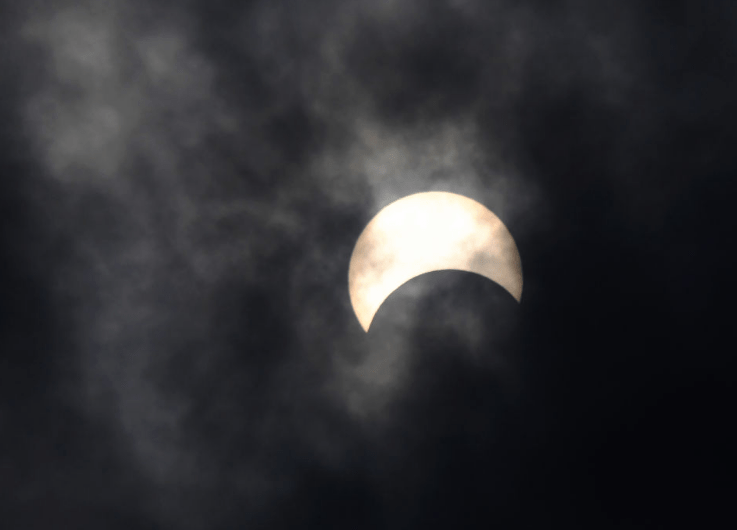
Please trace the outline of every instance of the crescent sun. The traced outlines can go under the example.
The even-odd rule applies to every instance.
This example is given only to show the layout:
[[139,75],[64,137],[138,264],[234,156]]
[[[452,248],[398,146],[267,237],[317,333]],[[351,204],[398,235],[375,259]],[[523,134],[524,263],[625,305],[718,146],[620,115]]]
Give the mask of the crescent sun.
[[386,206],[371,220],[358,238],[350,260],[348,278],[351,303],[361,326],[367,332],[375,315],[384,301],[398,288],[412,278],[428,272],[440,270],[460,270],[479,274],[499,284],[519,302],[521,298],[523,280],[520,255],[512,235],[502,221],[482,204],[464,196],[446,192],[423,192],[404,197]]

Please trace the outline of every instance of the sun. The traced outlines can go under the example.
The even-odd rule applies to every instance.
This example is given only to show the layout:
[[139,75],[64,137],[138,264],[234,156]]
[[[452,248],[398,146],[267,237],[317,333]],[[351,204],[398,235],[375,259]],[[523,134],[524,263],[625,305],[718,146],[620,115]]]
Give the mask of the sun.
[[349,265],[349,292],[354,310],[363,329],[367,332],[379,307],[392,292],[414,277],[428,272],[451,269],[477,273],[501,285],[519,302],[521,298],[523,280],[520,256],[513,238],[501,220],[483,205],[467,197],[447,192],[425,192],[408,196],[389,204],[372,219],[358,238]]

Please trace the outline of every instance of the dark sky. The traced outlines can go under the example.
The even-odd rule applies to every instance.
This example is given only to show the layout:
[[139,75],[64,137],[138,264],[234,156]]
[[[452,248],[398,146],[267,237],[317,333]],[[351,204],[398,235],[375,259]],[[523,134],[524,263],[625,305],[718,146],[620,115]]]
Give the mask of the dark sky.
[[[637,529],[730,527],[736,486],[734,462],[735,336],[733,282],[737,153],[737,8],[731,1],[315,0],[224,1],[5,1],[0,19],[0,516],[3,528],[128,530],[538,528]],[[525,283],[520,305],[498,285],[471,273],[444,271],[418,276],[389,297],[366,335],[350,307],[347,288],[348,259],[362,228],[383,206],[407,194],[432,190],[459,192],[487,205],[505,222],[520,249]]]

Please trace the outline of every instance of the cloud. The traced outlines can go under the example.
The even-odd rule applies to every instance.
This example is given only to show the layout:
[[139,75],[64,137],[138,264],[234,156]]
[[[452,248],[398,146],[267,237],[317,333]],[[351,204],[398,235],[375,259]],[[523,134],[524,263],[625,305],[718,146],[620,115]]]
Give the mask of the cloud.
[[[408,333],[419,325],[408,306],[391,325],[367,338],[354,320],[346,292],[347,258],[363,224],[381,207],[403,195],[426,190],[448,190],[478,199],[514,226],[535,200],[534,187],[522,180],[476,119],[486,75],[479,46],[457,32],[474,16],[472,4],[450,8],[448,24],[417,3],[317,5],[313,14],[299,20],[291,10],[262,2],[206,14],[204,6],[181,7],[164,17],[164,7],[147,12],[142,5],[108,2],[103,10],[90,4],[53,6],[31,12],[21,32],[27,44],[41,50],[45,72],[24,104],[31,144],[45,168],[45,185],[59,190],[58,205],[37,205],[55,211],[57,224],[73,246],[56,275],[59,296],[75,300],[73,321],[81,377],[72,398],[85,415],[108,424],[120,435],[120,447],[155,491],[166,491],[152,508],[166,518],[197,520],[224,487],[270,506],[298,482],[299,459],[278,471],[283,454],[304,451],[327,467],[347,465],[338,455],[353,444],[339,430],[385,424],[396,399],[404,393],[414,346]],[[427,71],[415,65],[443,50],[439,34],[458,44]],[[458,314],[445,325],[467,336],[475,319]],[[510,65],[511,78],[497,89],[497,97],[509,98],[520,72]],[[185,516],[179,515],[183,498],[196,492],[200,499]],[[346,428],[320,427],[330,416],[343,414]],[[409,286],[404,294],[416,301],[421,296]],[[420,115],[404,114],[402,106],[419,109]],[[242,459],[231,468],[225,464],[237,453]],[[470,85],[457,77],[473,73]],[[437,69],[454,68],[451,78]],[[518,39],[513,32],[499,38]]]
[[[416,278],[388,299],[369,335],[362,333],[347,294],[348,259],[361,229],[384,205],[411,193],[434,190],[460,193],[485,204],[506,223],[521,250],[523,270],[532,272],[532,296],[541,296],[540,255],[551,263],[568,226],[584,233],[605,213],[632,229],[662,226],[693,180],[671,178],[678,156],[659,156],[657,147],[699,141],[697,129],[682,137],[668,129],[722,110],[729,84],[675,83],[665,34],[653,58],[644,53],[654,25],[631,5],[595,9],[585,2],[373,1],[143,3],[113,1],[39,4],[27,9],[16,38],[38,66],[24,78],[23,130],[35,159],[33,215],[57,246],[63,246],[52,280],[59,306],[68,307],[75,365],[63,387],[81,415],[116,432],[118,458],[139,472],[149,512],[178,527],[210,527],[234,514],[270,521],[290,496],[303,495],[311,476],[331,492],[350,482],[374,486],[404,469],[401,454],[421,468],[436,454],[417,440],[434,425],[432,413],[444,391],[470,401],[491,386],[503,397],[519,396],[523,383],[513,353],[522,356],[517,307],[499,291],[485,291],[469,277]],[[383,464],[378,479],[359,462],[363,458]],[[474,391],[460,390],[436,375],[448,373]],[[409,473],[405,485],[418,488],[429,475]],[[706,160],[725,149],[719,141],[701,150]],[[485,402],[469,421],[475,426],[492,405]],[[439,416],[459,430],[463,420],[443,411]],[[442,356],[451,350],[459,365]],[[701,103],[684,104],[693,94]]]

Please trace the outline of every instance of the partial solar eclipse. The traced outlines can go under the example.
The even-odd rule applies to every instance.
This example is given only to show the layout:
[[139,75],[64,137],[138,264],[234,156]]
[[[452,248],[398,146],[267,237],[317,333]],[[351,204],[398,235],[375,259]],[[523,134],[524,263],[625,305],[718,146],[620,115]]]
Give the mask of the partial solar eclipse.
[[383,208],[369,223],[358,238],[350,260],[348,278],[350,299],[360,324],[367,333],[375,315],[384,301],[399,287],[411,279],[424,273],[440,270],[460,270],[479,274],[497,283],[505,289],[519,302],[521,298],[523,280],[520,256],[513,237],[500,219],[483,205],[467,197],[447,192],[423,192],[404,197]]

